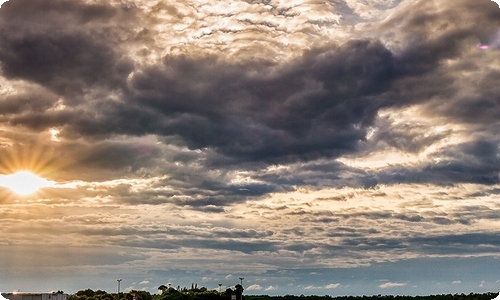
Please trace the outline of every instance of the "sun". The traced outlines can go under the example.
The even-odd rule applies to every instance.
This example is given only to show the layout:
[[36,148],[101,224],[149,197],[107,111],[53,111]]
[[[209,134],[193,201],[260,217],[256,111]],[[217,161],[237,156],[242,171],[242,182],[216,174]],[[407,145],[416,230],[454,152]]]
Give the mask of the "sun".
[[12,174],[6,175],[0,175],[0,185],[9,189],[15,193],[22,196],[26,196],[37,192],[41,188],[54,186],[55,182],[46,179],[26,170],[22,170]]

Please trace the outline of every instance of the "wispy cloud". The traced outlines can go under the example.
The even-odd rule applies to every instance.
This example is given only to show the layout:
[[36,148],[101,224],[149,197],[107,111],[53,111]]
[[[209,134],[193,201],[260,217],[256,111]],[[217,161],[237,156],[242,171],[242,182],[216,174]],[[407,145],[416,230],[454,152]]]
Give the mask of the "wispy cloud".
[[340,283],[332,283],[325,286],[326,289],[336,289],[342,286],[341,285]]
[[248,291],[255,291],[262,290],[262,287],[261,286],[257,284],[254,284],[249,286],[245,289]]
[[379,286],[380,288],[385,289],[389,289],[398,287],[402,287],[407,285],[407,283],[390,282],[387,282],[380,285]]

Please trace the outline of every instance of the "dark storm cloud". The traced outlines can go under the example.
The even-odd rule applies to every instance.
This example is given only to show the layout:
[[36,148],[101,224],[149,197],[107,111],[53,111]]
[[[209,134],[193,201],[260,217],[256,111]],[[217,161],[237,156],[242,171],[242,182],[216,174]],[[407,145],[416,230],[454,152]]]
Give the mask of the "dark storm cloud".
[[377,129],[369,140],[373,141],[365,144],[362,151],[367,151],[367,154],[372,151],[382,151],[386,149],[397,149],[409,153],[419,153],[427,147],[440,141],[451,134],[451,130],[444,130],[441,132],[429,132],[428,127],[422,124],[416,124],[404,123],[399,125],[391,124],[390,119],[397,117],[397,114],[393,114],[388,116],[379,117],[377,121]]
[[85,89],[97,86],[105,86],[110,89],[121,85],[131,69],[130,61],[122,60],[119,53],[115,51],[117,47],[112,42],[116,39],[116,35],[109,27],[114,24],[110,22],[113,18],[119,19],[121,11],[110,7],[99,5],[86,5],[80,2],[62,0],[50,1],[28,1],[19,0],[6,2],[0,12],[0,58],[3,74],[9,78],[24,79],[37,83],[61,95],[69,96],[67,103],[71,103],[71,97],[81,96]]
[[[134,204],[144,203],[153,205],[172,204],[196,210],[210,212],[224,212],[224,207],[236,202],[278,191],[292,190],[293,186],[262,182],[256,183],[232,182],[233,178],[230,170],[219,169],[209,169],[197,163],[204,161],[205,157],[202,153],[187,152],[166,146],[148,138],[137,138],[118,141],[103,141],[91,143],[59,143],[56,151],[50,151],[44,154],[48,161],[58,161],[55,166],[48,164],[51,168],[57,168],[57,174],[52,175],[67,180],[107,181],[115,179],[117,173],[134,177],[133,174],[140,173],[144,176],[156,176],[145,183],[139,183],[139,187],[134,186],[134,182],[121,182],[105,184],[97,188],[90,184],[80,186],[79,191],[88,197],[93,197],[101,193],[105,193],[119,203]],[[172,159],[165,162],[165,156]],[[0,162],[9,163],[7,159]]]
[[[387,91],[393,105],[404,105],[423,101],[432,103],[429,114],[437,112],[448,116],[452,119],[460,119],[489,124],[499,110],[497,101],[493,100],[492,95],[497,93],[496,88],[491,81],[498,75],[498,71],[488,71],[479,78],[471,78],[474,84],[469,86],[478,93],[471,97],[465,97],[460,94],[464,88],[463,84],[471,84],[460,80],[465,72],[483,71],[488,60],[482,60],[480,55],[487,55],[479,51],[479,45],[487,40],[498,32],[500,25],[500,12],[494,3],[490,1],[471,2],[467,1],[456,1],[451,5],[443,1],[419,1],[411,5],[411,10],[401,12],[383,23],[378,32],[388,40],[396,44],[399,70],[403,76],[399,76],[397,83],[393,89]],[[455,60],[456,64],[446,64],[447,60]]]
[[[74,134],[89,135],[126,133],[139,135],[151,133],[167,136],[179,136],[192,149],[214,148],[217,152],[244,160],[280,161],[284,158],[311,158],[328,155],[337,156],[347,151],[353,151],[364,136],[364,125],[371,123],[377,111],[377,102],[367,99],[382,90],[391,73],[391,53],[376,41],[353,41],[337,49],[312,52],[290,66],[271,66],[260,63],[234,64],[214,57],[202,58],[166,56],[164,66],[153,66],[134,73],[126,89],[123,84],[132,68],[126,58],[122,58],[112,32],[102,29],[113,25],[121,11],[103,6],[87,6],[66,1],[29,4],[30,10],[19,12],[24,3],[20,1],[1,10],[4,15],[0,36],[2,43],[0,54],[4,75],[11,78],[20,78],[41,84],[57,94],[68,97],[66,104],[84,97],[83,92],[97,88],[120,89],[128,103],[124,105],[113,103],[105,95],[99,95],[99,104],[86,99],[85,106],[71,112],[39,112],[13,117],[10,123],[35,128],[41,124],[66,127],[62,134]],[[52,15],[49,22],[35,27],[41,16]],[[106,118],[91,113],[89,109],[96,112],[105,110]],[[138,121],[131,125],[129,115]]]
[[157,128],[155,133],[166,135],[176,134],[181,136],[191,148],[213,148],[221,153],[244,160],[279,161],[285,158],[312,158],[328,155],[337,156],[345,152],[354,151],[358,142],[364,138],[365,126],[371,124],[380,105],[373,96],[382,91],[392,77],[392,57],[390,52],[376,41],[353,41],[339,48],[308,53],[305,58],[285,67],[278,66],[268,67],[256,64],[241,65],[229,64],[213,57],[200,60],[184,57],[166,57],[165,66],[144,71],[133,76],[130,85],[133,95],[131,99],[161,112],[166,120],[164,128]]
[[35,91],[36,91],[36,95],[29,93],[22,93],[14,95],[5,96],[0,103],[0,120],[10,115],[17,114],[29,113],[34,112],[43,112],[52,107],[57,100],[54,96],[47,92],[42,89],[34,87],[29,87]]
[[148,167],[152,167],[154,159],[162,154],[160,149],[149,143],[141,143],[141,141],[111,142],[104,141],[85,146],[75,144],[70,146],[84,148],[75,151],[80,151],[80,157],[77,162],[79,165],[87,167],[91,169],[99,169],[99,168],[112,170],[123,169],[129,169],[133,172],[140,168]]
[[461,145],[455,149],[449,151],[449,153],[444,153],[445,157],[450,157],[450,159],[442,163],[427,167],[425,171],[436,174],[442,174],[454,181],[463,181],[484,184],[494,184],[500,181],[499,175],[500,169],[500,150],[498,142],[494,141],[479,140],[474,142]]
[[418,183],[431,183],[447,185],[451,184],[460,183],[496,184],[500,182],[500,150],[498,142],[482,140],[476,141],[459,145],[454,148],[446,149],[442,152],[435,155],[441,158],[439,162],[424,165],[413,169],[398,167],[390,168],[380,173],[375,177],[379,183],[385,183],[394,182],[407,183],[411,182]]
[[465,0],[455,1],[452,5],[441,0],[434,1],[419,1],[412,4],[408,10],[404,10],[392,16],[380,26],[380,33],[401,43],[402,48],[399,52],[405,64],[404,69],[412,74],[416,75],[434,70],[443,59],[456,57],[465,54],[466,50],[464,46],[469,43],[483,42],[498,30],[500,12],[491,1],[470,2]]
[[[448,5],[441,1],[421,1],[412,5],[412,10],[397,13],[374,30],[386,39],[394,39],[399,47],[390,48],[376,39],[353,40],[339,46],[332,44],[306,51],[298,58],[283,65],[264,61],[230,61],[218,56],[166,55],[163,64],[133,68],[119,38],[121,33],[133,40],[134,34],[125,28],[133,26],[139,13],[133,8],[116,8],[104,5],[89,5],[62,0],[26,2],[19,0],[2,6],[0,32],[0,59],[4,76],[38,83],[55,94],[53,100],[39,101],[26,97],[15,105],[8,100],[0,104],[6,108],[4,119],[12,125],[23,125],[41,130],[51,126],[62,127],[61,136],[68,138],[104,138],[119,134],[138,136],[150,134],[166,137],[178,145],[194,150],[211,150],[214,155],[203,159],[204,166],[234,167],[243,163],[258,162],[259,168],[269,163],[301,162],[322,158],[337,158],[345,154],[369,152],[364,143],[368,127],[373,126],[380,109],[409,106],[418,103],[440,104],[436,110],[451,119],[469,119],[486,124],[497,117],[498,103],[495,99],[495,70],[479,81],[478,94],[473,100],[459,96],[459,72],[471,67],[472,62],[467,65],[471,44],[485,40],[498,29],[499,13],[484,2],[473,5],[465,1]],[[202,179],[192,184],[206,191],[221,190],[220,195],[258,196],[297,184],[301,185],[338,186],[350,185],[370,187],[380,182],[418,182],[434,180],[441,182],[498,182],[494,175],[498,170],[489,164],[498,162],[494,157],[486,158],[480,153],[470,154],[480,161],[461,161],[458,155],[433,166],[422,166],[417,170],[392,170],[383,174],[367,174],[363,171],[325,162],[324,168],[309,166],[290,176],[262,175],[263,184],[240,186]],[[437,134],[417,139],[421,130],[381,130],[373,137],[397,149],[416,152],[444,136]],[[129,166],[137,153],[123,147],[107,146],[83,158],[79,164],[112,169],[119,165]],[[70,107],[60,110],[48,110],[49,103],[61,96]],[[444,63],[448,59],[463,61],[452,68]],[[465,21],[478,19],[479,24]],[[352,175],[340,177],[341,172]],[[461,149],[447,149],[455,153]],[[473,117],[486,114],[487,118]]]

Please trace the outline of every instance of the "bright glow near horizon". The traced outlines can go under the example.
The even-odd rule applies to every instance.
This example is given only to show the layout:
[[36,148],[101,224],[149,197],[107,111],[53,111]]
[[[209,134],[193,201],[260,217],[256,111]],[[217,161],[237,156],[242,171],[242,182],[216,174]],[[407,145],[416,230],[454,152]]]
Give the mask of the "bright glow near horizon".
[[28,171],[20,171],[13,174],[5,175],[0,175],[0,186],[5,187],[22,196],[24,196],[35,193],[40,189],[46,187],[53,186],[54,182],[48,180],[32,173]]

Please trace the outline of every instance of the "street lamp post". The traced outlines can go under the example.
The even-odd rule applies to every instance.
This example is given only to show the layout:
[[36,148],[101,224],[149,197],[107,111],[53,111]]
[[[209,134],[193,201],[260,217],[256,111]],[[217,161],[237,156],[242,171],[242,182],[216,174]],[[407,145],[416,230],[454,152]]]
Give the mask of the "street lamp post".
[[219,294],[221,294],[221,291],[222,283],[220,283],[218,284],[219,288]]
[[117,300],[121,299],[120,298],[119,296],[120,290],[120,281],[121,283],[122,279],[117,279],[118,285]]
[[241,287],[243,287],[243,284],[242,283],[244,278],[241,277],[239,278],[240,280]]

